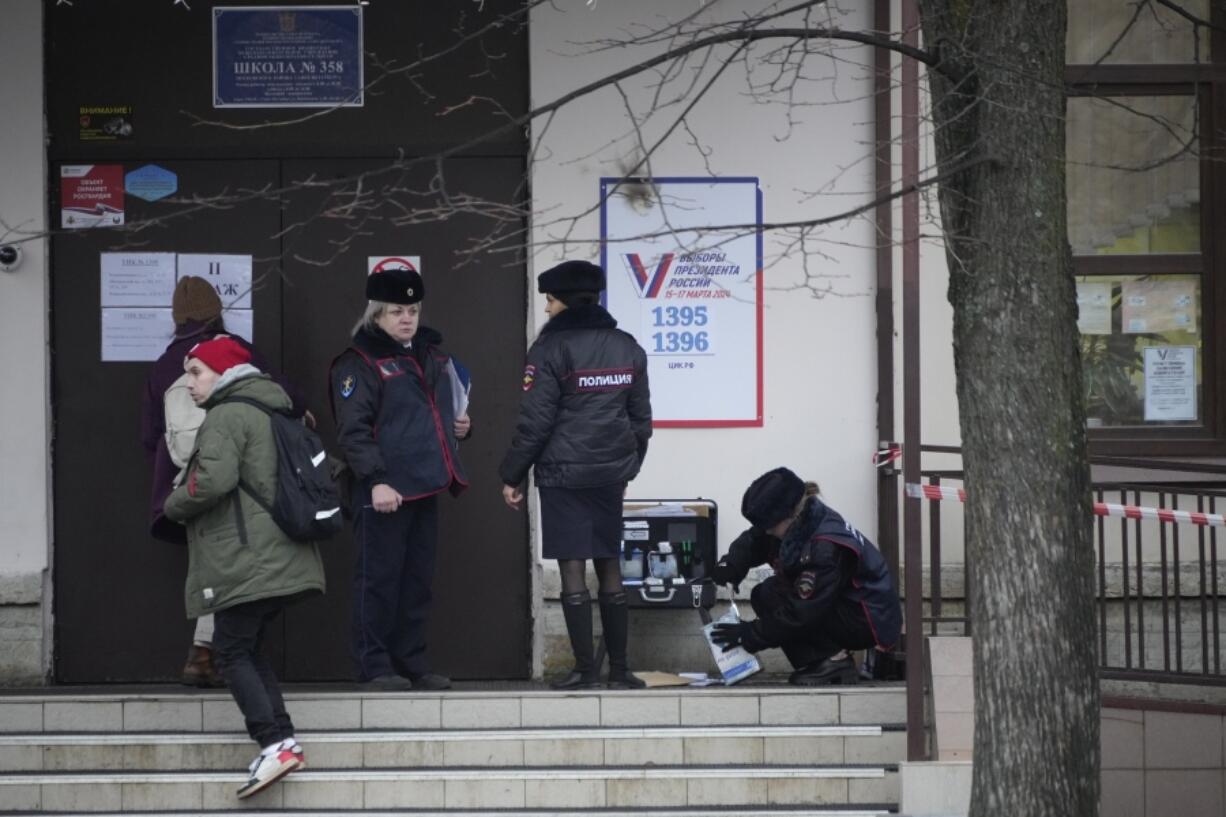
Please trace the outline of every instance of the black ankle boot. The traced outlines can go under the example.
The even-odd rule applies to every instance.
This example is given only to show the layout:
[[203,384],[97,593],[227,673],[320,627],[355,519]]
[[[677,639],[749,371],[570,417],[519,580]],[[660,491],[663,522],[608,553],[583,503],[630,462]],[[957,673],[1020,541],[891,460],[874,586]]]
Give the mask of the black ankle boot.
[[625,592],[607,594],[601,593],[599,597],[600,610],[605,642],[608,651],[609,661],[608,687],[612,689],[636,689],[646,687],[645,682],[635,676],[628,670],[627,659],[628,625],[628,612]]
[[590,594],[586,590],[580,593],[569,594],[562,596],[562,607],[575,661],[574,669],[566,676],[551,683],[551,688],[562,690],[594,688],[599,685],[599,677],[594,665],[593,626]]

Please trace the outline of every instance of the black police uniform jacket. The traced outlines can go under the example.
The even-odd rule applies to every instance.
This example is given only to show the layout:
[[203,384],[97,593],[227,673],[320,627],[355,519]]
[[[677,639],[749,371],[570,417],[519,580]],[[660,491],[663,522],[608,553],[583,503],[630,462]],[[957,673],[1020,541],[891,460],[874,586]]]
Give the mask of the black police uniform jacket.
[[512,444],[498,471],[504,484],[519,485],[533,466],[537,485],[547,487],[589,488],[627,482],[639,472],[652,431],[646,354],[630,334],[616,328],[616,320],[599,305],[581,305],[564,310],[547,322],[528,352],[519,417]]
[[380,330],[372,332],[362,328],[355,333],[352,345],[333,361],[329,380],[339,445],[352,472],[368,496],[372,486],[386,482],[407,500],[419,499],[448,490],[457,496],[468,484],[459,455],[454,429],[453,384],[446,368],[450,358],[437,347],[442,339],[437,331],[421,326],[408,349]]
[[810,629],[823,619],[835,604],[849,602],[859,608],[867,621],[877,646],[888,649],[898,641],[901,631],[901,609],[896,586],[883,556],[873,543],[817,497],[809,497],[798,519],[783,537],[778,550],[778,577],[791,585],[786,604],[777,609],[773,616],[755,621],[755,634],[771,645],[786,643],[797,633]]

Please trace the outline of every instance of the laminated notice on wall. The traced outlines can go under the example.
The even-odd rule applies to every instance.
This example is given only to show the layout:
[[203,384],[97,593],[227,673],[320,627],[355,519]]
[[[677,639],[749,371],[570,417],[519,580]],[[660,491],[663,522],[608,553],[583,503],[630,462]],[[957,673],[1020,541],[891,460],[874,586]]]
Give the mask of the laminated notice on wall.
[[1146,281],[1126,281],[1122,283],[1122,332],[1127,333],[1160,333],[1174,331],[1196,333],[1197,295],[1197,283],[1193,280],[1150,280]]
[[1157,422],[1192,421],[1197,419],[1197,404],[1195,360],[1196,347],[1145,347],[1144,352],[1145,386],[1145,422]]

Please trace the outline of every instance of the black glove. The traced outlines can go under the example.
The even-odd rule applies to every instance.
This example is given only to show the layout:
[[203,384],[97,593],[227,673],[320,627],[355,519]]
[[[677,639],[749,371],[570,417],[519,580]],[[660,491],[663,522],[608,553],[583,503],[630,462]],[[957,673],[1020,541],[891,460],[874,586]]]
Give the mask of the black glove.
[[712,570],[711,576],[714,582],[719,585],[731,585],[736,592],[739,592],[739,585],[744,576],[740,573],[736,567],[728,563],[728,556],[724,556],[717,563]]
[[743,646],[751,652],[755,652],[762,644],[755,634],[752,622],[740,622],[738,623],[719,623],[714,626],[711,638],[714,643],[722,647],[724,653],[738,646]]

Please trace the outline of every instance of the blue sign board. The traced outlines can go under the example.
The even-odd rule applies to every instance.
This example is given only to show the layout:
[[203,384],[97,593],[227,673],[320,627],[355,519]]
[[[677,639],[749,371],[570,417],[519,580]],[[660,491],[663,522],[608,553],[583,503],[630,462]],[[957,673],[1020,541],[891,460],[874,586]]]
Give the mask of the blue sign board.
[[213,8],[214,107],[305,108],[362,107],[364,80],[361,6],[274,6],[218,7]]
[[172,194],[177,191],[177,174],[156,165],[146,165],[125,174],[125,192],[129,195],[151,202],[158,200]]

